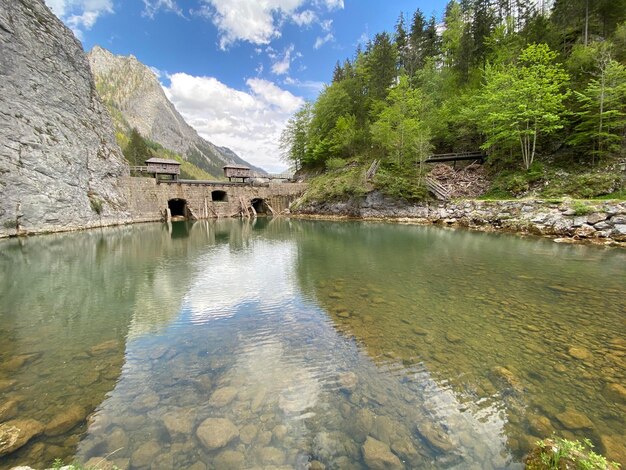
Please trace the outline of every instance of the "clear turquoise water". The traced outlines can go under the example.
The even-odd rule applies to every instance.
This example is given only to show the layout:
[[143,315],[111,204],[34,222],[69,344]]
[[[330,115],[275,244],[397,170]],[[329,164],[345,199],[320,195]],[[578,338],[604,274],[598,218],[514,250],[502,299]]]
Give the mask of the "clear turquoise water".
[[0,458],[2,470],[20,463],[42,468],[58,457],[66,462],[105,458],[122,468],[307,468],[314,460],[332,468],[367,468],[375,463],[363,443],[381,441],[382,456],[405,468],[521,468],[522,458],[536,440],[554,433],[567,438],[590,437],[600,450],[619,460],[624,454],[626,405],[615,386],[626,382],[626,252],[616,249],[558,245],[549,240],[402,225],[258,219],[255,223],[231,221],[145,225],[0,241],[0,404],[13,403],[13,420],[35,419],[44,430],[18,451]]

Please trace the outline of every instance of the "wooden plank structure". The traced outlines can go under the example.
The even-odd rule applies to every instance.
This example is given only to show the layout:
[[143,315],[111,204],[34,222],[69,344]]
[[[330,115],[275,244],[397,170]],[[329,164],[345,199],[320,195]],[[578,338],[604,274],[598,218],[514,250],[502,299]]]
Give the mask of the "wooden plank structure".
[[157,158],[151,158],[146,160],[144,166],[131,166],[130,169],[133,172],[154,174],[155,178],[162,174],[167,175],[171,175],[173,180],[177,180],[180,173],[180,169],[181,163],[177,161],[173,160]]
[[475,161],[482,163],[486,162],[487,156],[484,152],[480,151],[474,151],[472,152],[463,152],[440,154],[435,154],[431,155],[424,160],[424,163],[436,163],[447,162],[466,161],[470,160]]
[[449,200],[450,196],[449,191],[442,185],[434,179],[429,177],[425,177],[425,183],[428,190],[435,195],[436,198],[440,200]]
[[225,165],[223,168],[225,177],[227,177],[231,182],[233,178],[241,178],[241,181],[244,182],[248,179],[253,177],[252,172],[250,168],[242,165],[237,165],[233,164],[231,165]]

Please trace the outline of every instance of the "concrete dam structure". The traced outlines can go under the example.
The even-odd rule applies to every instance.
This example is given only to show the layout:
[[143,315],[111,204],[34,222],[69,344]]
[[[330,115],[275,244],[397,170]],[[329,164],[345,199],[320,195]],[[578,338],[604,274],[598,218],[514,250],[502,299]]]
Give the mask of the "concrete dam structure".
[[196,181],[189,180],[165,181],[153,178],[135,177],[125,177],[118,180],[127,200],[133,221],[155,221],[167,219],[168,215],[172,217],[183,217],[189,219],[203,219],[223,217],[266,215],[277,215],[289,207],[289,204],[302,195],[306,187],[306,183],[280,183],[272,182],[258,186],[247,183],[239,183]]

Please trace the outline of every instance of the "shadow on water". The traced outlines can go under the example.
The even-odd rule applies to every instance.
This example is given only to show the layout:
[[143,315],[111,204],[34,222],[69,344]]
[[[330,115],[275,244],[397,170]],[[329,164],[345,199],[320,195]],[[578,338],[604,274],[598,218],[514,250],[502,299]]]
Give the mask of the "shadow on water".
[[285,465],[305,469],[315,459],[330,468],[369,468],[375,452],[393,468],[520,468],[522,456],[536,439],[555,433],[568,438],[590,437],[604,453],[610,449],[615,459],[623,455],[624,404],[614,386],[626,380],[623,283],[626,257],[621,251],[558,245],[548,241],[423,227],[362,223],[330,223],[261,218],[252,221],[222,220],[152,224],[0,242],[0,404],[16,403],[17,419],[35,419],[43,424],[46,431],[0,462],[1,470],[21,463],[43,468],[57,458],[72,460],[107,459],[121,468],[238,468]]

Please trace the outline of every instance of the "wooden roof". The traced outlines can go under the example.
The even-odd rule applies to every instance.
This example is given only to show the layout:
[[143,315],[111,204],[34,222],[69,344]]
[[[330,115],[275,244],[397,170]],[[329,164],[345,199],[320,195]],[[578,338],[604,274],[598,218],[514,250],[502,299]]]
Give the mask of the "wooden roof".
[[246,166],[242,165],[232,164],[228,164],[223,167],[225,170],[226,168],[235,169],[250,170],[250,168]]
[[158,158],[151,158],[145,161],[146,164],[152,163],[157,164],[160,164],[181,165],[181,163],[175,160],[166,159]]

